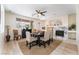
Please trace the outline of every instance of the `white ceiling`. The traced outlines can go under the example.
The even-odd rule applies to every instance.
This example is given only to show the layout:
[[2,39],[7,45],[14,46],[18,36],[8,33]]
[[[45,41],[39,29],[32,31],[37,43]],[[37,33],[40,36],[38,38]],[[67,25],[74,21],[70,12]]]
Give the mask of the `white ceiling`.
[[[50,18],[54,16],[64,15],[71,14],[76,12],[76,8],[74,4],[8,4],[10,5],[5,5],[6,10],[9,11],[19,14],[25,16],[32,17],[32,14],[36,12],[34,11],[38,9],[45,10],[47,11],[46,15],[47,16],[41,17],[45,19],[46,18]],[[34,16],[34,18],[35,18],[35,17]]]

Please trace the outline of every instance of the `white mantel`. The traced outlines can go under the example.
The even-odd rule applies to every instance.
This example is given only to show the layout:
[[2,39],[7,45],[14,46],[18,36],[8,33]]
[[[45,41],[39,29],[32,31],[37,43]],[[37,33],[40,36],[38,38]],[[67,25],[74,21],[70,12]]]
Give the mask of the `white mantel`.
[[[53,38],[56,39],[63,40],[64,38],[64,40],[68,39],[68,28],[67,28],[63,26],[59,27],[55,26],[57,27],[53,27]],[[58,36],[55,35],[56,31],[57,30],[63,30],[64,32],[64,37]]]

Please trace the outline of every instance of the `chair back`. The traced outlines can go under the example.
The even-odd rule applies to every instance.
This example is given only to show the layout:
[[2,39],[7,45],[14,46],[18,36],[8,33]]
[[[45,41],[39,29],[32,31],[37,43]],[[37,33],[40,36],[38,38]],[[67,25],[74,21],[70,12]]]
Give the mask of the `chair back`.
[[18,35],[18,30],[13,30],[13,32],[14,36]]
[[49,38],[52,39],[53,37],[53,28],[50,28],[50,33]]
[[29,31],[26,31],[26,39],[29,43],[31,40],[31,36]]
[[50,40],[49,39],[50,32],[48,28],[47,28],[44,34],[44,41]]

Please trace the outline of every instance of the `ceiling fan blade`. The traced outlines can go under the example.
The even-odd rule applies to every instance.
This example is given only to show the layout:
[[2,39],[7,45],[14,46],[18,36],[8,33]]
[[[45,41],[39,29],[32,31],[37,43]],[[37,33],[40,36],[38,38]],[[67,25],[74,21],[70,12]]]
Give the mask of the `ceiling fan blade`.
[[44,11],[41,13],[46,13],[48,11]]
[[46,15],[42,13],[41,15],[44,16]]
[[33,16],[37,14],[35,13],[33,14],[31,15]]
[[39,11],[41,10],[36,10],[37,13],[41,12]]
[[39,14],[43,16],[45,16],[44,12],[45,14],[47,11],[35,10],[37,12],[34,14],[32,15],[36,15],[37,13],[37,17],[39,17]]

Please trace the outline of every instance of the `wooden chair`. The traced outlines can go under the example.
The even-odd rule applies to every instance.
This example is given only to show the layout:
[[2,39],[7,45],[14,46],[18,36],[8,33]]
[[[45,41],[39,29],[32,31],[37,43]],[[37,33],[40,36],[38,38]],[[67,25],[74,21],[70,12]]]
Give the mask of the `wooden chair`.
[[13,30],[14,37],[14,41],[15,40],[21,39],[21,35],[18,34],[18,30]]

